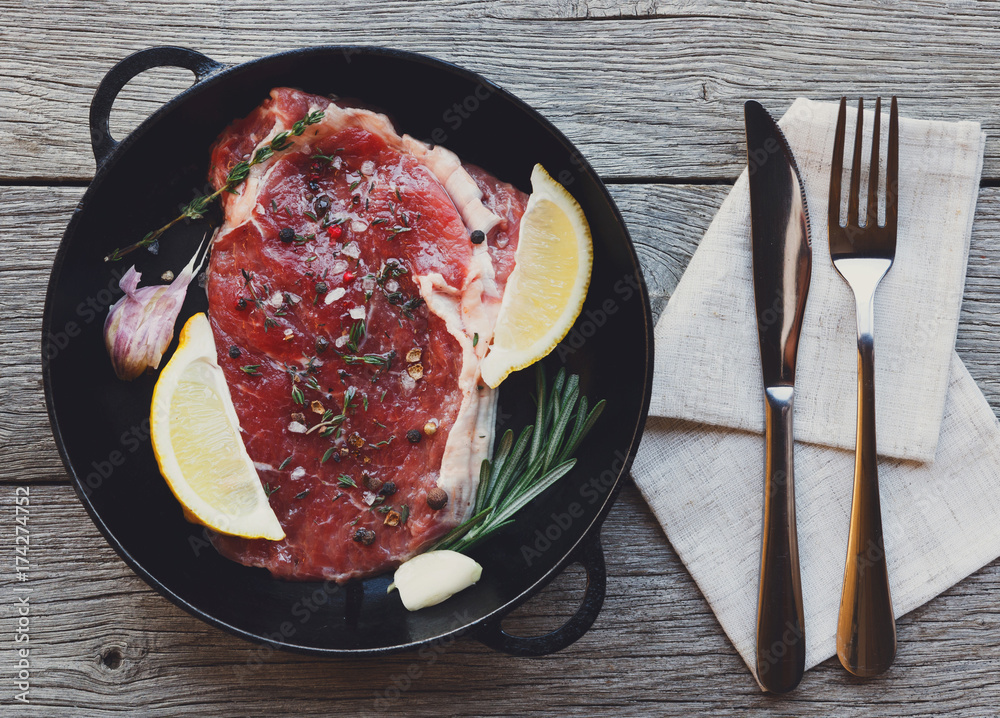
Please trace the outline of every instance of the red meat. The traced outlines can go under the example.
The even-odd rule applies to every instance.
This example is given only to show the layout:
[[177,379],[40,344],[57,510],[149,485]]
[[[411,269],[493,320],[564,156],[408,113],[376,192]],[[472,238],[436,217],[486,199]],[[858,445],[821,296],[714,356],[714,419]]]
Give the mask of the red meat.
[[[220,187],[230,169],[309,112],[324,109],[324,119],[293,139],[294,145],[255,167],[236,194],[224,194],[225,222],[214,238],[208,285],[211,324],[246,446],[286,535],[283,541],[251,540],[219,534],[212,539],[220,553],[245,565],[262,566],[281,578],[343,580],[381,573],[420,551],[470,515],[480,467],[492,437],[495,393],[479,382],[479,363],[489,342],[506,279],[512,268],[518,225],[528,197],[477,168],[462,168],[453,154],[397,135],[386,117],[364,110],[339,107],[320,97],[280,87],[249,116],[230,125],[213,147],[210,180]],[[427,504],[427,493],[437,487],[448,493],[448,505],[436,510]],[[478,246],[469,240],[473,229],[486,230],[488,240]]]

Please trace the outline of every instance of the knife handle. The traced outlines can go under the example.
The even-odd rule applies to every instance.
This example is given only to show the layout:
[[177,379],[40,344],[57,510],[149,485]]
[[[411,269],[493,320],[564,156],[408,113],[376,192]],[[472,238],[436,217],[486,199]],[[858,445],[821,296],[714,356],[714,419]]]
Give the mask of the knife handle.
[[798,685],[804,672],[806,643],[796,529],[794,487],[792,422],[794,391],[790,385],[765,388],[765,488],[760,579],[757,616],[756,655],[757,678],[766,690],[777,693],[789,692]]

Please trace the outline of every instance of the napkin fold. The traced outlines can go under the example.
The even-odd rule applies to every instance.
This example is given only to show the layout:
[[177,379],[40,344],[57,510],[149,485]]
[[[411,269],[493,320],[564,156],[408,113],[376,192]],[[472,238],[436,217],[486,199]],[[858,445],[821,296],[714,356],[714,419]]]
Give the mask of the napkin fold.
[[[899,135],[899,220],[896,259],[876,294],[875,321],[876,415],[878,419],[878,449],[882,455],[925,461],[934,459],[949,380],[949,363],[957,332],[972,223],[979,186],[985,137],[977,122],[926,122],[901,117]],[[752,278],[748,176],[744,170],[710,226],[656,326],[656,355],[650,414],[763,432],[762,385]],[[830,169],[838,105],[798,99],[779,122],[792,149],[802,177],[810,218],[813,252],[812,273],[798,352],[795,427],[797,440],[854,450],[856,427],[856,321],[853,294],[830,262],[826,230]],[[846,165],[850,164],[856,112],[848,112]],[[888,113],[883,113],[883,154],[888,134]],[[869,136],[875,113],[867,112],[865,123]],[[870,138],[863,152],[867,169]],[[860,185],[867,188],[867,170]]]
[[[899,226],[896,261],[876,295],[876,397],[883,521],[892,595],[897,617],[913,609],[1000,555],[1000,423],[954,350],[954,346],[985,139],[977,123],[926,122],[900,118]],[[655,373],[650,417],[632,472],[639,488],[741,656],[755,671],[755,630],[763,491],[763,405],[751,275],[748,183],[745,171],[723,204],[657,324]],[[811,217],[813,272],[798,358],[796,390],[796,504],[807,640],[807,669],[836,653],[836,631],[852,496],[856,410],[856,318],[851,291],[830,264],[826,226],[828,183],[837,105],[797,100],[780,122],[800,168]]]

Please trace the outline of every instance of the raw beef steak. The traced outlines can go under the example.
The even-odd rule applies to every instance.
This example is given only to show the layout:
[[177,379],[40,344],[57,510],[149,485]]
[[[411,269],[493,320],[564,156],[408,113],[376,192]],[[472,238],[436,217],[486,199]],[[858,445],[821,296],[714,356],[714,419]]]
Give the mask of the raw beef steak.
[[[453,153],[397,134],[386,117],[367,110],[339,106],[324,98],[281,87],[249,116],[230,125],[213,147],[210,180],[221,187],[229,170],[311,111],[323,110],[323,119],[289,140],[293,145],[253,168],[236,194],[223,194],[224,221],[213,241],[208,288],[211,323],[246,445],[286,536],[283,541],[251,540],[220,534],[212,538],[220,553],[243,564],[264,567],[280,578],[345,580],[380,573],[419,552],[470,515],[481,465],[492,440],[495,393],[479,382],[479,363],[489,344],[506,280],[513,268],[519,221],[528,197],[476,167],[465,167]],[[428,492],[443,489],[448,503],[430,502]],[[486,242],[471,242],[474,230],[485,232]]]

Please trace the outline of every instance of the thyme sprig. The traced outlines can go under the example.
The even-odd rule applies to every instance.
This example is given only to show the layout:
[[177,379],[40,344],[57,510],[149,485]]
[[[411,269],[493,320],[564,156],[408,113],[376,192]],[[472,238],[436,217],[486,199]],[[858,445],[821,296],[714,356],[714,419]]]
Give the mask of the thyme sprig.
[[122,249],[117,248],[103,259],[107,261],[117,261],[133,251],[153,244],[168,230],[183,219],[201,219],[213,201],[225,192],[235,192],[236,188],[244,182],[249,175],[252,166],[263,163],[276,154],[293,146],[291,137],[301,136],[307,127],[321,121],[324,115],[323,110],[316,110],[308,114],[293,124],[292,129],[276,134],[268,144],[258,148],[249,160],[240,161],[230,169],[222,186],[210,194],[197,197],[183,207],[180,214],[165,225],[149,232],[139,241]]
[[535,424],[524,428],[515,442],[513,430],[506,431],[496,448],[492,460],[484,459],[472,517],[449,533],[434,548],[464,552],[471,549],[500,529],[512,523],[516,514],[572,469],[576,462],[574,454],[603,411],[606,402],[602,399],[588,411],[588,399],[579,392],[579,377],[560,369],[547,396],[545,374],[539,363],[536,373],[537,408]]

